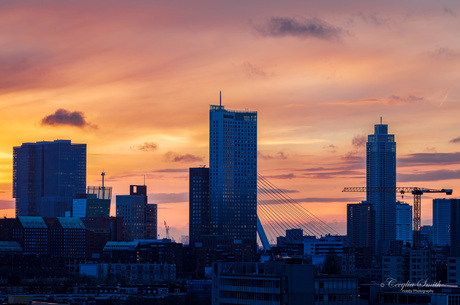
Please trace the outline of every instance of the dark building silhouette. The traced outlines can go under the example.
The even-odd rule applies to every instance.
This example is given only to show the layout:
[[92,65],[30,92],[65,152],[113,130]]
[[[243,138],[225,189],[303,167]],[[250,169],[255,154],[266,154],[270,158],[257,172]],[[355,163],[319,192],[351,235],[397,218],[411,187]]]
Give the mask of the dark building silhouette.
[[392,134],[388,134],[388,125],[384,124],[376,124],[374,130],[374,134],[368,136],[368,141],[366,145],[366,185],[369,189],[367,191],[367,202],[373,205],[375,212],[375,245],[377,254],[386,254],[390,247],[391,242],[396,240],[396,193],[385,191],[385,189],[396,187],[396,143]]
[[256,243],[257,217],[257,111],[237,111],[227,110],[221,105],[211,105],[210,112],[210,121],[209,190],[211,234],[241,241],[245,243],[252,243],[255,248]]
[[24,216],[20,216],[16,218],[13,224],[11,240],[19,242],[25,254],[26,253],[41,255],[45,255],[49,254],[50,250],[50,235],[48,227],[42,217]]
[[147,239],[157,239],[158,235],[157,230],[157,204],[147,204],[145,207],[145,231],[144,238]]
[[103,249],[105,245],[108,241],[123,241],[123,222],[121,217],[87,217],[83,218],[80,218],[84,225],[85,225],[87,237],[86,256],[89,257],[101,257]]
[[71,212],[72,201],[78,193],[85,193],[86,183],[86,144],[72,144],[70,140],[56,140],[52,142],[25,143],[20,146],[13,148],[13,198],[16,198],[16,216],[64,217],[66,212]]
[[450,230],[451,228],[450,235],[451,246],[450,248],[451,252],[451,256],[456,257],[460,257],[460,199],[450,199],[450,210],[451,214],[450,223]]
[[190,168],[189,171],[189,245],[194,246],[196,241],[201,239],[203,235],[210,235],[210,222],[209,199],[209,168],[200,167],[198,168]]
[[360,203],[358,204],[347,204],[347,232],[348,242],[350,247],[366,247],[372,248],[374,247],[375,233],[375,210],[373,210],[373,205],[364,203]]
[[116,217],[123,217],[124,240],[128,241],[138,239],[157,239],[157,208],[156,204],[148,204],[147,189],[146,185],[130,185],[130,195],[116,195]]
[[[291,262],[287,261],[286,263],[278,262],[254,263],[215,263],[213,266],[212,305],[225,304],[285,304],[300,305],[315,304],[315,286],[314,269],[313,265],[308,265],[297,262]],[[321,284],[318,289],[320,294],[324,297],[327,291],[328,285]],[[342,290],[336,288],[334,292],[337,293]],[[346,291],[348,297],[350,291]],[[327,296],[324,305],[328,301]],[[321,301],[316,304],[323,304]]]
[[57,258],[82,258],[89,257],[100,258],[105,244],[109,241],[122,241],[123,234],[122,219],[115,217],[78,218],[70,217],[50,217],[20,216],[16,218],[9,218],[0,219],[0,227],[3,231],[0,235],[0,241],[17,241],[25,254],[44,255],[50,255]]
[[43,219],[48,226],[50,246],[50,253],[53,257],[70,258],[86,258],[87,236],[87,230],[80,218],[72,217],[54,217],[52,218],[45,218]]
[[432,211],[433,215],[432,240],[433,245],[440,246],[447,246],[451,245],[451,203],[453,199],[433,199],[433,207]]

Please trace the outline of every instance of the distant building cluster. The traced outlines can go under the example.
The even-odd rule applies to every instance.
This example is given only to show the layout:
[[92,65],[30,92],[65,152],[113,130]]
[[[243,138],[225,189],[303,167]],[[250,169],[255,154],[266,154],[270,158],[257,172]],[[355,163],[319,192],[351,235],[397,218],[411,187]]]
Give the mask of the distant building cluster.
[[[438,190],[396,187],[396,143],[386,124],[376,124],[366,143],[366,186],[351,191],[366,191],[366,201],[347,204],[347,235],[316,235],[297,227],[289,228],[270,245],[265,236],[263,249],[257,247],[257,234],[264,231],[257,215],[257,112],[228,110],[221,104],[209,107],[209,166],[189,168],[189,229],[188,244],[176,243],[173,238],[157,239],[157,205],[148,202],[147,185],[130,185],[129,194],[115,196],[116,217],[110,217],[112,188],[105,185],[103,172],[101,186],[86,186],[86,145],[64,140],[49,142],[25,143],[13,149],[13,195],[16,200],[16,218],[0,219],[0,300],[6,301],[5,295],[27,294],[27,302],[44,300],[41,295],[60,292],[59,297],[70,304],[98,304],[93,295],[125,304],[141,304],[148,298],[177,297],[171,303],[182,304],[460,304],[460,221],[460,199],[433,199],[433,226],[421,226],[421,195],[425,192],[452,194],[451,190]],[[414,206],[395,199],[398,192],[414,195]],[[73,284],[67,287],[53,285],[55,278]],[[405,288],[415,283],[425,283],[429,286]],[[18,297],[10,299],[10,303],[22,303]],[[82,295],[75,298],[73,291]],[[57,295],[51,300],[59,301]]]

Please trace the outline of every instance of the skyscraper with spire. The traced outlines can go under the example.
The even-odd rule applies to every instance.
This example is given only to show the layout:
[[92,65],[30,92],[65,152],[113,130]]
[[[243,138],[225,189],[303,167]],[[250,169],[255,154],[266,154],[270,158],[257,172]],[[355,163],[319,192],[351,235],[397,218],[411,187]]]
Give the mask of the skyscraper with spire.
[[396,240],[396,193],[393,191],[385,191],[391,188],[396,188],[396,143],[392,134],[388,134],[388,125],[382,123],[382,119],[380,119],[380,124],[376,124],[374,128],[374,134],[368,136],[368,141],[366,145],[366,172],[367,202],[374,206],[375,214],[375,232],[376,254],[386,254],[392,241]]
[[256,243],[257,215],[257,111],[242,111],[226,110],[220,99],[219,105],[210,105],[210,121],[209,188],[210,234],[243,242]]

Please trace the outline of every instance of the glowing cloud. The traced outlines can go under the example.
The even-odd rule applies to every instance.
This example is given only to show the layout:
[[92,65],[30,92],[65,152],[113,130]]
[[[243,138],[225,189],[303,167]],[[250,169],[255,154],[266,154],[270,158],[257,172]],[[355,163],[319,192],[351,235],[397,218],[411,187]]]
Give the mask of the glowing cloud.
[[58,109],[55,113],[47,116],[42,119],[41,122],[42,125],[55,126],[72,126],[80,128],[89,127],[94,128],[98,127],[87,122],[83,113],[77,111],[71,112],[67,110],[63,109]]

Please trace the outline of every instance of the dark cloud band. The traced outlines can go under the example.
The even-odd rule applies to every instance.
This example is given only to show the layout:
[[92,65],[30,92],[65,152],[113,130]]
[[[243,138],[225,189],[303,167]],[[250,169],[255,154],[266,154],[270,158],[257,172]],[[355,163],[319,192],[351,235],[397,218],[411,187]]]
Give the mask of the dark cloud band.
[[339,38],[342,33],[342,29],[330,25],[318,18],[308,19],[302,20],[302,21],[287,17],[273,17],[264,24],[260,26],[255,26],[255,30],[260,34],[264,36],[280,37],[291,36],[301,38],[315,38],[329,40],[335,40]]

